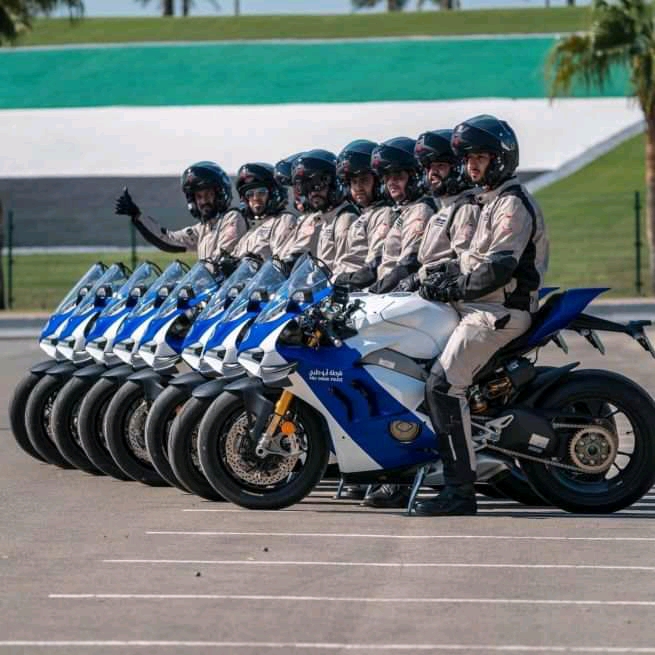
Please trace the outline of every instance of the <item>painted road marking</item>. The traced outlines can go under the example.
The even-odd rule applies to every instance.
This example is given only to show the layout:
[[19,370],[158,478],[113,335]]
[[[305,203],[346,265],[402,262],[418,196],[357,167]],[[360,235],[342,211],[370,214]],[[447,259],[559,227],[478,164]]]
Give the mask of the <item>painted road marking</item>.
[[429,563],[379,562],[346,562],[314,561],[276,561],[254,560],[212,560],[190,559],[103,559],[102,563],[121,564],[183,564],[216,565],[277,566],[298,566],[351,567],[398,568],[456,568],[525,569],[576,569],[634,571],[655,571],[655,566],[609,565],[546,564],[464,563]]
[[342,603],[349,602],[375,604],[481,604],[504,605],[554,605],[577,606],[618,606],[655,607],[655,601],[623,600],[550,599],[483,598],[461,598],[439,597],[412,598],[398,597],[381,598],[359,597],[274,595],[236,594],[153,594],[101,593],[57,593],[47,595],[51,599],[84,600],[192,600],[265,601]]
[[146,535],[195,536],[244,536],[267,537],[296,537],[319,538],[335,538],[344,539],[348,538],[363,539],[433,540],[446,539],[455,539],[468,540],[472,539],[497,540],[562,541],[645,542],[655,542],[655,537],[579,537],[557,536],[481,535],[403,535],[381,534],[343,533],[321,533],[313,532],[309,533],[291,532],[244,532],[222,531],[162,531],[146,531]]

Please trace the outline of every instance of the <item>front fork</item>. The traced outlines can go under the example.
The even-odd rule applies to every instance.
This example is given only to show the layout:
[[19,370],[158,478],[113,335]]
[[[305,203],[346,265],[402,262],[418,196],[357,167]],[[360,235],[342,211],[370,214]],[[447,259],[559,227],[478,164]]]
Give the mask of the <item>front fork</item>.
[[284,390],[275,405],[273,415],[263,435],[259,440],[256,447],[255,452],[257,456],[262,458],[271,453],[274,438],[280,426],[281,421],[288,411],[291,404],[295,396],[290,391]]

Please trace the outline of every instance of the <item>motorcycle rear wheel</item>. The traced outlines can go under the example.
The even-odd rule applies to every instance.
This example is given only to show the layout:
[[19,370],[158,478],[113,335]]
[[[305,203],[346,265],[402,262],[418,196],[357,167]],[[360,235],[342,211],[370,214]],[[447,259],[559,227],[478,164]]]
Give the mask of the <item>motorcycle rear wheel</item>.
[[[554,422],[574,424],[571,415],[580,423],[593,422],[597,426],[606,426],[605,434],[610,435],[606,471],[593,470],[604,454],[592,443],[593,451],[581,441],[580,432],[572,429],[557,429],[560,439],[565,439],[569,456],[562,461],[567,464],[583,465],[586,469],[579,472],[566,470],[545,464],[523,460],[521,466],[535,490],[554,505],[570,512],[600,514],[612,513],[628,507],[642,497],[652,487],[655,480],[655,403],[643,389],[630,380],[618,374],[606,371],[588,370],[573,373],[539,404],[542,409],[561,411],[563,418]],[[598,441],[591,429],[589,434]]]
[[[218,492],[233,503],[251,509],[281,509],[299,502],[309,494],[323,477],[329,461],[329,444],[320,421],[312,410],[298,399],[293,402],[292,416],[296,429],[296,436],[302,442],[303,454],[289,458],[278,455],[268,455],[261,459],[254,455],[252,442],[248,433],[249,416],[241,397],[229,392],[223,392],[210,406],[200,424],[198,439],[198,447],[201,465],[207,479]],[[257,476],[263,476],[260,482]]]

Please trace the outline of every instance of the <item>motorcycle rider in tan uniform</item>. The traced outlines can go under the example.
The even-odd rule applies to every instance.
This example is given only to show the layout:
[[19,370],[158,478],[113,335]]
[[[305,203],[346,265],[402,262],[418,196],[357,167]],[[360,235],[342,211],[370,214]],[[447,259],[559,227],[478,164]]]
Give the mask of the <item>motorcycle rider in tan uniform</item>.
[[548,242],[542,213],[535,201],[514,175],[519,162],[519,146],[515,133],[507,123],[492,116],[482,115],[463,122],[455,128],[452,140],[453,152],[466,159],[466,172],[474,184],[483,188],[478,200],[482,206],[477,228],[469,247],[456,261],[443,264],[422,283],[419,292],[425,299],[452,303],[461,318],[439,359],[433,366],[426,384],[425,397],[433,427],[439,438],[446,485],[437,498],[417,503],[416,513],[422,515],[469,515],[477,512],[475,493],[476,467],[467,394],[476,374],[495,353],[528,330],[538,305],[538,290],[543,281],[548,262]]
[[294,160],[292,168],[292,179],[297,200],[308,210],[298,218],[297,225],[277,256],[290,267],[302,253],[309,252],[323,261],[336,276],[340,272],[341,262],[347,251],[347,236],[351,223],[358,217],[358,211],[352,204],[344,201],[336,174],[336,155],[326,150],[315,149],[303,153]]
[[233,257],[238,259],[249,253],[257,255],[266,260],[281,251],[283,245],[289,237],[296,223],[296,216],[287,209],[288,197],[286,189],[275,180],[273,165],[257,162],[242,165],[237,173],[236,186],[241,202],[242,212],[248,220],[251,229],[241,239],[232,253]]
[[[427,187],[440,205],[439,211],[430,218],[419,247],[418,258],[420,269],[401,280],[394,290],[409,292],[416,291],[433,270],[446,262],[455,260],[468,248],[476,228],[480,209],[473,186],[465,175],[463,159],[456,156],[451,147],[452,128],[423,133],[418,137],[415,149],[415,155],[423,170]],[[371,490],[364,498],[364,505],[372,507],[397,508],[406,507],[409,499],[409,488],[401,485],[384,484]]]
[[382,252],[385,240],[395,217],[391,208],[383,196],[379,177],[371,166],[371,154],[378,144],[367,140],[357,140],[347,145],[337,157],[337,174],[350,200],[358,206],[362,214],[351,224],[347,237],[346,253],[341,262],[342,271],[336,280],[336,284],[347,285],[357,289],[366,286],[376,279],[376,272],[382,257]]
[[199,259],[217,259],[224,253],[231,253],[239,240],[248,230],[246,220],[238,210],[229,208],[232,198],[232,187],[228,175],[215,162],[203,161],[189,166],[184,172],[182,178],[182,190],[185,195],[190,214],[200,222],[178,230],[170,230],[161,226],[155,219],[144,215],[132,199],[126,187],[116,202],[115,214],[130,216],[135,227],[149,243],[166,252],[177,253],[195,250]]

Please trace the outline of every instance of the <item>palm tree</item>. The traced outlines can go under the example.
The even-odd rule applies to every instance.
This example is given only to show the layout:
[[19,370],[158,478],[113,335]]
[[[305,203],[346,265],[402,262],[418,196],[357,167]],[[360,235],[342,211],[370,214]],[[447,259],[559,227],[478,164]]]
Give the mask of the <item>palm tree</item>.
[[[408,0],[385,0],[387,5],[387,11],[393,12],[394,11],[402,11],[406,4]],[[370,8],[376,6],[380,0],[351,0],[352,5],[354,9]]]
[[[162,16],[175,16],[175,0],[158,0],[158,4],[160,5]],[[191,11],[195,4],[195,0],[181,0],[181,15],[186,16],[190,15]],[[220,3],[216,0],[208,0],[214,7],[216,11],[220,11]],[[240,4],[238,0],[234,0],[234,7],[235,15],[239,15]],[[135,0],[143,6],[150,4],[150,0]]]
[[650,252],[651,290],[655,294],[655,41],[653,4],[645,0],[592,0],[592,22],[589,31],[564,37],[555,44],[549,55],[546,67],[550,98],[569,93],[574,82],[580,81],[587,87],[598,86],[602,88],[609,80],[613,69],[619,66],[628,68],[630,75],[630,95],[636,98],[644,114],[646,125],[646,149],[647,227]]
[[83,16],[84,10],[84,0],[0,0],[0,44],[4,41],[14,41],[20,33],[30,29],[33,20],[39,13],[48,14],[60,7],[68,8],[71,20]]

